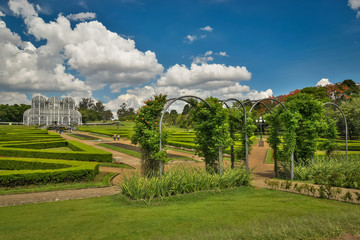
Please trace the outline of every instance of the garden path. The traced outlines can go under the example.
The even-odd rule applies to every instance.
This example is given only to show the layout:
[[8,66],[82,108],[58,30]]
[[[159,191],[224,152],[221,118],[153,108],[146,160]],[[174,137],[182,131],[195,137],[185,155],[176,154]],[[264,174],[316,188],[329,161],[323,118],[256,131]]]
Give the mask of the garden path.
[[[140,171],[140,159],[127,155],[123,153],[102,147],[97,145],[98,143],[115,142],[110,138],[96,135],[100,140],[83,140],[70,136],[65,132],[61,136],[68,140],[75,140],[112,153],[114,158],[134,168],[133,169],[125,168],[99,167],[101,172],[112,172],[119,173],[112,181],[113,186],[108,187],[94,188],[54,191],[31,193],[14,194],[6,195],[0,195],[0,206],[7,206],[34,203],[58,201],[96,197],[112,195],[120,193],[121,189],[118,186],[125,177]],[[252,185],[266,187],[263,182],[265,178],[272,177],[273,165],[269,164],[263,164],[268,146],[266,142],[264,147],[253,146],[252,152],[249,156],[249,166],[253,171],[255,178]],[[194,156],[190,153],[181,152],[173,150],[167,150],[171,153],[201,160],[199,157]],[[189,163],[187,160],[187,165],[190,166],[204,167],[204,162]],[[181,161],[166,165],[166,169],[182,165]],[[126,144],[131,144],[130,140],[120,139],[118,142]],[[81,132],[82,135],[95,136],[85,132]],[[228,160],[225,164],[229,164]]]

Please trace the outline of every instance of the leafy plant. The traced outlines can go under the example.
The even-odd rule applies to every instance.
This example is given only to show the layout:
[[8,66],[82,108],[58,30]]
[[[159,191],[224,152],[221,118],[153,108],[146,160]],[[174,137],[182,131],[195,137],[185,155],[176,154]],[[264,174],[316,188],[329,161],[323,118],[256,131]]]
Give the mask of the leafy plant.
[[161,137],[159,131],[159,123],[162,111],[164,106],[166,102],[166,95],[155,95],[153,99],[145,100],[145,105],[140,108],[137,113],[135,120],[134,133],[131,138],[132,144],[139,144],[141,154],[142,164],[142,168],[143,174],[151,176],[156,174],[160,168],[159,161],[165,162],[166,157],[166,150],[160,150],[160,136],[162,143],[164,147],[167,142],[167,135],[166,131],[162,131]]

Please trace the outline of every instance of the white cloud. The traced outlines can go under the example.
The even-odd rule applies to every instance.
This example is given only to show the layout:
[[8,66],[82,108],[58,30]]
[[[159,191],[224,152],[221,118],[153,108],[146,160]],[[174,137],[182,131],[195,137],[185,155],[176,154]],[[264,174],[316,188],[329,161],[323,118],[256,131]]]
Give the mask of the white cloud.
[[[269,97],[274,95],[271,89],[264,91],[259,92],[255,90],[250,90],[249,86],[243,86],[238,83],[236,83],[231,86],[213,90],[205,90],[197,88],[183,88],[171,86],[164,87],[160,87],[155,85],[150,86],[146,86],[142,88],[135,88],[127,91],[126,94],[119,95],[118,98],[112,100],[104,105],[112,111],[112,112],[116,112],[122,103],[126,103],[129,108],[131,107],[135,109],[141,107],[144,103],[144,101],[152,97],[156,94],[165,94],[170,98],[174,98],[187,95],[191,95],[203,98],[204,100],[206,97],[213,96],[220,98],[218,99],[224,100],[230,98],[235,98],[240,100],[249,99],[260,99]],[[173,108],[177,110],[178,112],[182,110],[184,103],[180,101]]]
[[197,40],[197,36],[193,35],[188,35],[185,37],[185,41],[189,43],[192,43],[193,41]]
[[330,80],[326,78],[322,78],[316,85],[317,86],[322,86],[331,85],[333,84],[329,81]]
[[0,104],[7,104],[11,105],[16,104],[30,104],[30,101],[28,100],[26,95],[22,93],[16,92],[9,92],[1,91],[0,94]]
[[356,18],[360,18],[360,11],[357,11],[357,13]]
[[205,26],[205,27],[199,29],[203,31],[212,32],[214,29],[213,28],[209,26]]
[[74,14],[70,14],[66,17],[70,20],[79,21],[91,20],[96,18],[96,14],[92,12],[80,12],[82,13]]
[[348,5],[354,10],[358,10],[356,9],[360,8],[360,0],[349,0],[348,3]]
[[195,57],[190,57],[194,60],[193,61],[192,63],[197,64],[204,64],[214,60],[212,56],[210,56],[214,53],[212,51],[208,51],[203,55],[202,55]]
[[2,17],[6,16],[1,10],[0,13],[0,17]]
[[187,88],[188,87],[199,87],[203,89],[213,89],[228,86],[236,82],[244,80],[250,80],[251,74],[245,67],[235,66],[237,67],[230,66],[226,66],[223,64],[210,64],[204,63],[200,65],[193,63],[189,70],[185,65],[181,65],[181,66],[177,64],[169,68],[163,76],[158,80],[157,84],[160,86],[175,86]]
[[223,52],[221,51],[217,54],[224,57],[228,57],[227,53],[225,51]]
[[[163,66],[157,62],[155,53],[150,51],[142,52],[136,49],[134,40],[123,38],[116,33],[109,31],[102,23],[95,21],[78,23],[72,30],[70,22],[67,18],[61,15],[54,21],[47,23],[39,17],[33,5],[24,0],[9,0],[9,6],[13,13],[23,18],[27,28],[28,34],[32,34],[38,40],[46,40],[46,44],[36,48],[29,42],[22,42],[18,35],[12,33],[0,19],[0,34],[6,35],[6,38],[0,37],[0,54],[6,61],[0,64],[0,72],[4,71],[4,78],[1,82],[0,86],[6,86],[11,89],[19,90],[25,88],[29,91],[40,88],[44,91],[84,91],[100,89],[109,84],[112,91],[119,91],[120,87],[124,88],[147,82],[163,72]],[[80,80],[68,72],[68,68],[78,72],[85,81]]]

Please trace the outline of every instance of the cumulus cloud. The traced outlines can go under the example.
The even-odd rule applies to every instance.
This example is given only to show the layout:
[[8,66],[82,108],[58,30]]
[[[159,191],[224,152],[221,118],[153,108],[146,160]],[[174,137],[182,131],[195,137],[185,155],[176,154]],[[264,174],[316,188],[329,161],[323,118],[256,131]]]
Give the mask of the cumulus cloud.
[[188,35],[185,37],[185,41],[189,43],[191,43],[195,41],[196,39],[197,41],[197,36],[193,35]]
[[[131,107],[136,109],[140,107],[144,104],[144,101],[152,97],[156,94],[164,94],[168,95],[168,98],[173,98],[186,95],[192,95],[200,97],[204,99],[207,97],[212,96],[218,97],[220,99],[224,100],[230,98],[235,98],[240,100],[249,99],[259,99],[268,97],[273,96],[273,91],[270,89],[263,91],[259,92],[255,90],[251,90],[248,86],[243,86],[238,83],[233,84],[233,85],[218,89],[210,90],[206,90],[198,88],[182,88],[173,86],[161,87],[154,85],[150,86],[146,86],[142,88],[136,88],[129,90],[124,94],[120,95],[116,99],[112,100],[104,105],[115,113],[122,103],[126,103],[129,108]],[[184,104],[182,102],[178,102],[174,107],[177,111],[181,111]]]
[[1,91],[0,94],[0,104],[7,104],[11,105],[16,104],[30,104],[30,102],[25,94],[18,92],[11,92]]
[[80,12],[82,13],[74,14],[69,14],[67,17],[68,19],[76,21],[80,21],[91,20],[96,18],[96,14],[92,12]]
[[329,81],[330,80],[326,78],[322,78],[316,85],[317,86],[321,86],[322,87],[327,85],[331,85],[333,84]]
[[[119,91],[120,86],[124,88],[147,82],[163,72],[163,66],[157,62],[155,53],[150,51],[142,52],[136,49],[134,40],[124,38],[115,33],[108,30],[102,23],[95,21],[78,23],[73,29],[70,22],[66,17],[59,15],[55,21],[46,22],[38,16],[34,6],[25,0],[9,0],[9,7],[14,14],[23,18],[26,25],[28,34],[34,35],[37,40],[46,40],[46,44],[36,48],[31,42],[22,42],[18,35],[11,32],[3,21],[0,22],[0,34],[7,37],[0,37],[0,54],[6,61],[0,65],[0,71],[4,74],[0,85],[12,89],[19,90],[25,88],[29,90],[40,89],[44,91],[84,91],[100,89],[107,85],[114,91]],[[69,73],[70,69],[74,70],[82,76],[82,80]],[[77,15],[78,19],[82,17]]]
[[193,63],[196,64],[204,64],[214,60],[212,56],[213,52],[212,51],[208,51],[203,55],[202,55],[195,57],[192,56],[190,59],[193,59]]
[[201,28],[199,29],[203,31],[212,32],[214,29],[213,28],[209,26],[206,26]]
[[360,0],[349,0],[348,3],[348,4],[350,7],[351,8],[356,11],[357,11],[357,13],[356,17],[359,18],[360,16],[360,12],[359,7],[360,9]]
[[217,54],[224,57],[228,57],[227,53],[225,51],[223,52],[221,51]]
[[2,17],[6,16],[1,10],[0,13],[0,17]]
[[348,5],[354,10],[358,10],[356,9],[360,8],[360,0],[349,0],[348,3]]
[[157,82],[160,87],[165,86],[175,86],[187,88],[188,87],[199,87],[203,89],[212,89],[229,86],[239,81],[246,80],[250,80],[251,74],[245,67],[235,66],[226,66],[223,64],[210,64],[204,63],[199,65],[192,63],[190,68],[184,65],[179,65],[177,64],[169,68],[166,72]]

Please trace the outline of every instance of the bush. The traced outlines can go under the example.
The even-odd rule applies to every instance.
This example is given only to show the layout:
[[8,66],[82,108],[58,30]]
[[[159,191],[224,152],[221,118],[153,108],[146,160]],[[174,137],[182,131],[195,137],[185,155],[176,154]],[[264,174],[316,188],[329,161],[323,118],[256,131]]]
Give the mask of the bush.
[[215,190],[243,186],[249,186],[251,181],[251,175],[243,168],[239,168],[231,170],[225,171],[221,177],[217,174],[211,174],[205,170],[181,168],[183,169],[179,169],[171,170],[163,174],[162,178],[154,177],[148,178],[137,175],[126,178],[121,185],[122,193],[132,199],[151,199],[155,197],[163,197],[205,190]]
[[86,180],[92,180],[99,172],[99,164],[95,163],[72,161],[45,159],[17,158],[0,158],[0,170],[7,170],[5,171],[0,171],[0,186],[5,187],[12,187],[20,185],[40,184],[49,183],[55,183],[75,181]]
[[301,165],[294,168],[295,179],[304,180],[313,180],[317,184],[321,184],[340,187],[355,188],[360,189],[360,155],[350,155],[347,161],[345,156],[341,156],[333,157],[329,158],[324,156],[316,156],[313,165]]
[[73,152],[60,151],[52,150],[40,150],[30,149],[14,148],[0,147],[0,155],[3,156],[21,157],[34,158],[40,158],[61,159],[74,160],[85,161],[108,162],[112,162],[112,154],[108,152],[80,143],[76,141],[69,141],[67,146],[74,150]]

